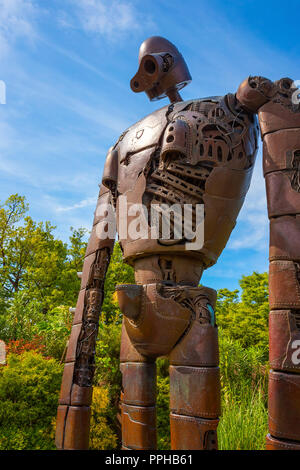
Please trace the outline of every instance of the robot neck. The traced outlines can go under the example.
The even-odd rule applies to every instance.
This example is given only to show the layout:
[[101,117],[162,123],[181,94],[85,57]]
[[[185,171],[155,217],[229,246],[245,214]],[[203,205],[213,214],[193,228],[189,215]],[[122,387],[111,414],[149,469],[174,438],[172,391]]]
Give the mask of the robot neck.
[[168,97],[171,103],[175,103],[178,102],[183,101],[183,100],[177,89],[174,87],[175,88],[171,88],[166,94]]

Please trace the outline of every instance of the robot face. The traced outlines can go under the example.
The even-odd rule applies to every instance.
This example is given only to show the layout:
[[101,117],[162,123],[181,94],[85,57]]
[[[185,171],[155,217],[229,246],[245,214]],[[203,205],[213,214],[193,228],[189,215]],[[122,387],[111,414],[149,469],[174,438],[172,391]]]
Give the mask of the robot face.
[[174,45],[166,39],[158,36],[154,36],[149,38],[141,44],[139,55],[139,68],[137,73],[132,79],[130,83],[131,88],[135,93],[145,91],[151,101],[157,100],[166,97],[169,92],[174,89],[178,90],[182,88],[192,80],[187,66],[182,56]]

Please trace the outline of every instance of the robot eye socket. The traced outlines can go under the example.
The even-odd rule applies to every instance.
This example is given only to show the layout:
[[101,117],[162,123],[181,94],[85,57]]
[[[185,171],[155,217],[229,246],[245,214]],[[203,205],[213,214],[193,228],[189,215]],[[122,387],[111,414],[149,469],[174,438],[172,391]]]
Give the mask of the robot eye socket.
[[290,89],[291,85],[290,82],[286,81],[288,80],[283,80],[282,83],[282,87],[285,89]]
[[156,69],[156,65],[155,62],[149,59],[145,61],[144,67],[145,71],[149,74],[153,74],[154,73]]

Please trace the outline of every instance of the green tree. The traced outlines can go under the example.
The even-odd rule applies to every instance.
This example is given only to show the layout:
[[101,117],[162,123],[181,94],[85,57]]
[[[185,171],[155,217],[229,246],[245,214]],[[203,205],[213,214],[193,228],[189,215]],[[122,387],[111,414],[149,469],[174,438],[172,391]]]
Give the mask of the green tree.
[[54,232],[55,228],[48,222],[35,223],[30,216],[26,215],[28,208],[25,198],[16,194],[9,197],[5,203],[0,206],[0,298],[2,302],[1,313],[17,292],[22,291],[28,294],[28,298],[37,300],[45,312],[51,308],[60,305],[71,305],[75,302],[80,284],[76,273],[81,270],[86,244],[84,240],[86,230],[81,228],[77,230],[71,229],[70,246],[55,238]]
[[0,307],[4,307],[8,298],[10,298],[14,291],[18,290],[24,263],[22,253],[19,254],[19,259],[16,261],[10,251],[11,240],[15,239],[16,231],[16,226],[18,223],[24,216],[28,210],[28,206],[25,202],[25,198],[16,194],[9,197],[3,205],[0,205],[0,285],[1,289],[0,298]]
[[223,333],[234,340],[238,340],[243,347],[258,346],[264,349],[267,354],[268,342],[268,315],[269,311],[268,296],[268,277],[267,273],[259,273],[255,272],[248,276],[243,276],[240,281],[240,285],[242,290],[240,298],[238,290],[232,291],[225,289],[221,289],[218,293],[217,310],[216,314],[219,327],[223,330]]
[[42,337],[45,342],[45,352],[59,358],[64,348],[70,328],[70,316],[68,310],[70,306],[75,306],[80,286],[77,272],[82,270],[83,259],[86,247],[85,236],[87,230],[80,228],[76,230],[71,227],[70,243],[66,244],[54,236],[55,227],[48,222],[36,223],[27,213],[29,209],[24,197],[16,194],[9,197],[0,207],[0,324],[1,338],[6,341],[22,339],[29,342],[36,335]]

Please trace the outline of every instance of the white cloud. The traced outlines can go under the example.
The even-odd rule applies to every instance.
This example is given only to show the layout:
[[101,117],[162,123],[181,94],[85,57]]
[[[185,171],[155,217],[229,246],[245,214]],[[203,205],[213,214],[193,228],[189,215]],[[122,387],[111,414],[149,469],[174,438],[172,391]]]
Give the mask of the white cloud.
[[[150,25],[151,23],[150,19],[142,14],[140,10],[133,3],[123,0],[70,0],[75,7],[74,11],[76,18],[83,30],[87,32],[101,35],[112,41],[118,39],[126,33],[130,33],[141,30]],[[76,28],[75,22],[66,16],[66,11],[59,18],[60,25],[67,27],[71,25]]]
[[77,209],[86,207],[95,206],[96,202],[95,197],[90,197],[88,198],[83,200],[70,206],[60,206],[56,207],[56,211],[59,212],[67,212],[72,211]]
[[33,40],[35,36],[35,31],[33,25],[34,18],[36,14],[37,10],[32,0],[0,0],[0,58],[8,53],[12,44],[19,38],[25,38],[29,40]]

